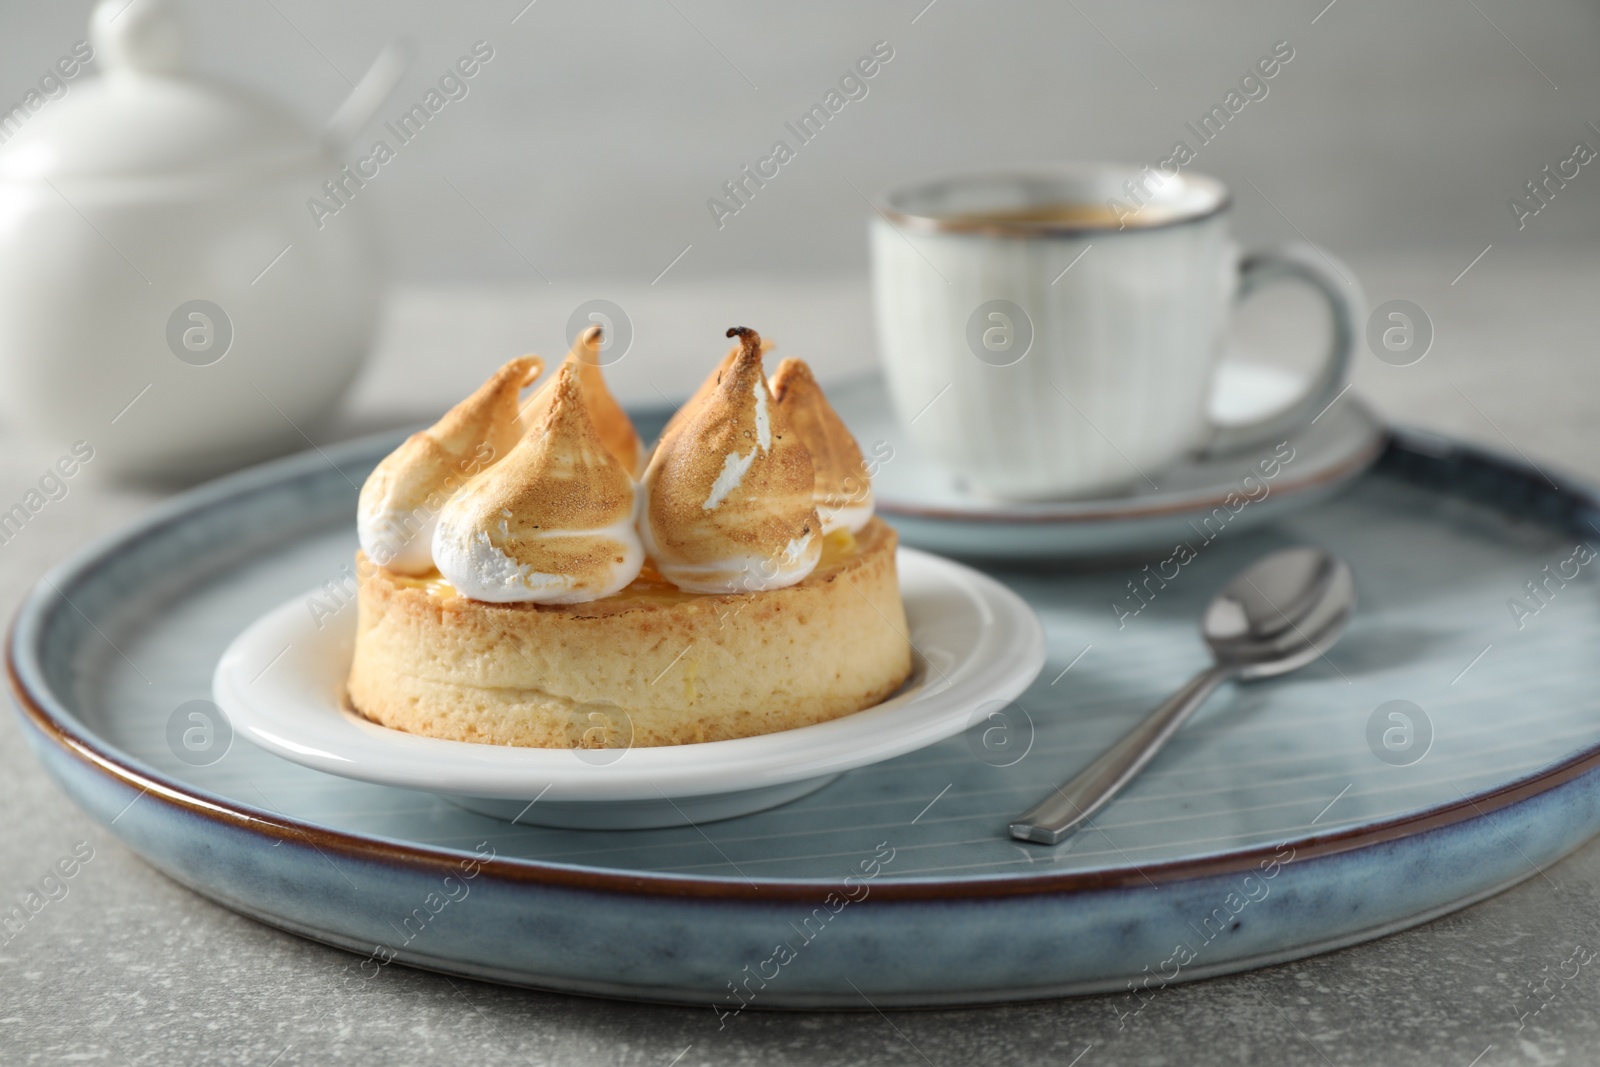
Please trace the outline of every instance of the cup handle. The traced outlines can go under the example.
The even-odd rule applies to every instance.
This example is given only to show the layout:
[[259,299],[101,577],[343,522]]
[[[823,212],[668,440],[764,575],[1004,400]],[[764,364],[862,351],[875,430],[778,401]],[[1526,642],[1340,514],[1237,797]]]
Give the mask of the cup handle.
[[1363,295],[1349,268],[1310,244],[1296,243],[1275,249],[1253,252],[1240,262],[1236,304],[1266,284],[1287,279],[1310,285],[1326,299],[1332,318],[1331,344],[1309,389],[1301,398],[1253,423],[1216,426],[1203,454],[1207,456],[1223,455],[1286,437],[1320,415],[1345,389],[1364,304]]

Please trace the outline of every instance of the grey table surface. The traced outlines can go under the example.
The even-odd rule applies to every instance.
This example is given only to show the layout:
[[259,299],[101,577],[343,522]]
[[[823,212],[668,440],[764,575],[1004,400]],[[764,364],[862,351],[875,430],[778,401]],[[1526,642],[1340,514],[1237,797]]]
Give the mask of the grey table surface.
[[[262,926],[198,897],[146,866],[62,796],[25,749],[14,718],[0,718],[0,898],[7,906],[81,841],[95,852],[68,892],[0,948],[0,1063],[277,1064],[354,1062],[583,1064],[1048,1063],[1061,1065],[1218,1063],[1490,1065],[1600,1060],[1600,1020],[1592,1010],[1600,981],[1587,971],[1519,1026],[1523,993],[1581,947],[1600,948],[1600,844],[1593,843],[1506,893],[1406,933],[1295,963],[1167,989],[1124,1029],[1113,998],[1088,998],[969,1010],[745,1015],[720,1031],[712,1011],[617,1003],[499,987],[395,967],[356,997],[331,996],[350,956]],[[1514,243],[1494,247],[1457,280],[1482,246],[1350,257],[1372,304],[1403,297],[1423,306],[1437,330],[1433,348],[1419,364],[1393,368],[1362,352],[1354,386],[1391,418],[1524,455],[1540,466],[1600,482],[1600,406],[1592,351],[1600,330],[1600,259],[1589,249]],[[575,291],[506,285],[398,290],[369,369],[321,441],[422,418],[516,345],[516,322],[564,320]],[[626,296],[685,345],[737,295],[761,292],[788,350],[841,372],[870,359],[866,286],[855,278],[753,281]],[[0,593],[9,611],[51,563],[148,508],[162,490],[79,484],[0,550]],[[1291,348],[1306,306],[1286,297],[1247,315],[1241,337],[1258,346]],[[51,456],[0,429],[0,501],[18,499]],[[647,387],[670,392],[699,374],[661,367],[663,383],[627,380],[621,390],[641,399]]]

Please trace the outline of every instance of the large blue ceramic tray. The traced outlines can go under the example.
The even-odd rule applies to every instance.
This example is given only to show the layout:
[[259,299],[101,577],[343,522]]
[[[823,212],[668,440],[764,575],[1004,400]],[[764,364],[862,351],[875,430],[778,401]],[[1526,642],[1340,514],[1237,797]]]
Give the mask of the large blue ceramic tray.
[[[1138,601],[1127,585],[1147,572],[1000,572],[1042,615],[1052,654],[1041,679],[1001,717],[935,747],[852,773],[805,799],[766,813],[698,827],[640,832],[561,831],[508,825],[425,796],[325,776],[237,743],[209,767],[180,761],[168,727],[179,705],[208,696],[215,659],[239,629],[291,592],[338,578],[354,547],[355,486],[392,441],[370,441],[261,467],[183,496],[51,573],[24,606],[10,639],[10,674],[30,742],[63,789],[149,862],[198,892],[275,926],[351,950],[350,982],[378,977],[390,960],[542,988],[713,1005],[720,1026],[745,1007],[934,1005],[1140,988],[1128,1011],[1159,986],[1311,954],[1401,930],[1531,877],[1600,829],[1600,619],[1590,549],[1595,500],[1518,465],[1431,439],[1400,436],[1373,470],[1340,496],[1253,532],[1224,533]],[[1348,558],[1362,602],[1347,637],[1327,659],[1283,680],[1222,691],[1091,828],[1055,849],[1009,841],[1006,821],[1091,758],[1203,662],[1193,625],[1201,604],[1228,575],[1261,553],[1297,541],[1324,544]]]

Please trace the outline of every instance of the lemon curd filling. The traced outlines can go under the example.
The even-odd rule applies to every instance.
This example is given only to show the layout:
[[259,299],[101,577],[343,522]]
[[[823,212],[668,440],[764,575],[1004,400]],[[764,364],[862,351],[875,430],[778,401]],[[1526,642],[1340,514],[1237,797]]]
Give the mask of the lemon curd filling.
[[[664,579],[648,560],[633,582],[606,600],[619,599],[665,603],[688,602],[707,595],[731,595],[690,593],[680,590]],[[850,558],[857,550],[857,539],[849,530],[839,529],[828,534],[823,540],[822,552],[814,574]],[[435,569],[426,574],[413,576],[390,574],[390,581],[403,587],[421,589],[429,595],[445,599],[460,597],[460,593]]]

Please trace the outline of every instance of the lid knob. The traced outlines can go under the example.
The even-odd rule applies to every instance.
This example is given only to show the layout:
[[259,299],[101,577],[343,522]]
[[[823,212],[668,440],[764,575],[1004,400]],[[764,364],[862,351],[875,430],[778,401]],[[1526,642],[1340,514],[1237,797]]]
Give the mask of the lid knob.
[[94,8],[90,22],[90,36],[96,55],[104,64],[108,72],[132,71],[143,74],[170,75],[181,73],[186,67],[186,29],[181,6],[174,0],[101,0]]

